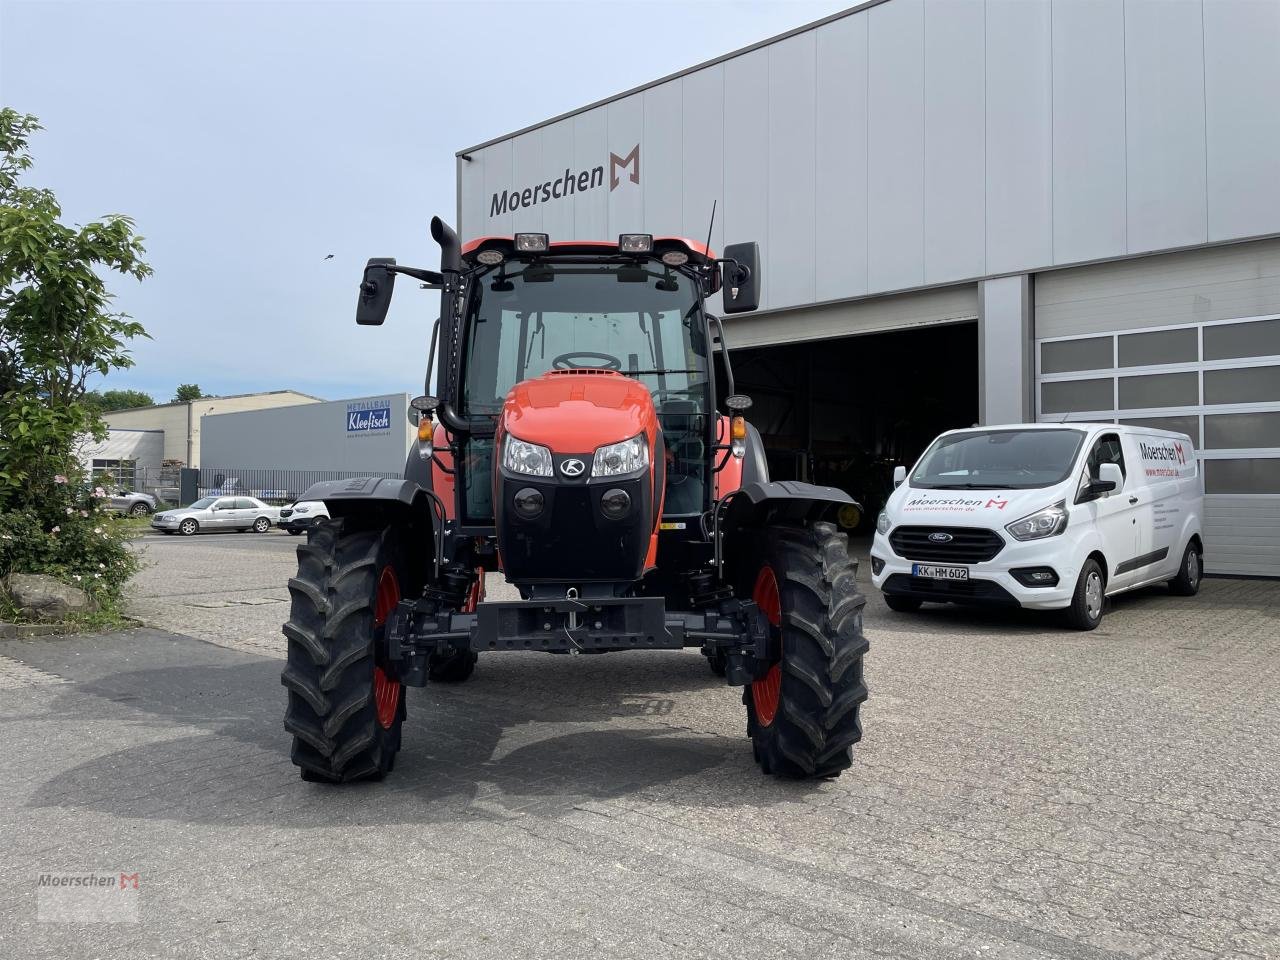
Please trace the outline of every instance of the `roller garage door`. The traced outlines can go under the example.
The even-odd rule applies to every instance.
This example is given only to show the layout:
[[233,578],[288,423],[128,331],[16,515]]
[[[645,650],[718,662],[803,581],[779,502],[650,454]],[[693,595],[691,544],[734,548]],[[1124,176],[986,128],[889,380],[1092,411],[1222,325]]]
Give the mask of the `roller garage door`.
[[1179,431],[1191,435],[1199,452],[1205,495],[1204,535],[1208,573],[1280,576],[1280,241],[1269,240],[1043,274],[1035,278],[1037,414],[1040,421],[1093,420],[1133,423]]

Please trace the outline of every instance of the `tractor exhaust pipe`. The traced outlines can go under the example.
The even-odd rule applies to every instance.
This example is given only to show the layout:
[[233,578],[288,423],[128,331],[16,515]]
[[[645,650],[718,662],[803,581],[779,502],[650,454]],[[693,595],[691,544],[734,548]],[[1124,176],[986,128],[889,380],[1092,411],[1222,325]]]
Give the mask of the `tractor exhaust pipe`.
[[456,232],[437,216],[432,218],[431,225],[431,236],[441,247],[441,272],[460,273],[461,267],[460,246]]

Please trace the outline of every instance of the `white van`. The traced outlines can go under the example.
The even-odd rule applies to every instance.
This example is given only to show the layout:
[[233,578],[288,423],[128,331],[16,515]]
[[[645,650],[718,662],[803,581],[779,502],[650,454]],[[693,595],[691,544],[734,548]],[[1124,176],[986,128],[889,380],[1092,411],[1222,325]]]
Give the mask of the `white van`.
[[870,556],[874,583],[894,611],[915,611],[925,602],[1008,605],[1065,611],[1070,625],[1090,631],[1101,621],[1105,597],[1166,580],[1178,595],[1195,595],[1202,576],[1202,483],[1190,438],[1180,433],[1113,424],[1017,424],[950,431],[936,438],[908,476],[903,466],[895,469],[895,489],[879,518]]

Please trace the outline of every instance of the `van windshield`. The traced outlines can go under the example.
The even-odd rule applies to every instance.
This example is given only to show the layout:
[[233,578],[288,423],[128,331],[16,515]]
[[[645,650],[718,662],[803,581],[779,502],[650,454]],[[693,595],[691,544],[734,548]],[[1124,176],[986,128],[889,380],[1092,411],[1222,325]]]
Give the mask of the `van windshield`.
[[1032,489],[1052,486],[1065,480],[1070,474],[1085,434],[1075,429],[1045,430],[1025,430],[1011,429],[967,432],[939,437],[921,459],[910,479],[911,487],[930,489]]

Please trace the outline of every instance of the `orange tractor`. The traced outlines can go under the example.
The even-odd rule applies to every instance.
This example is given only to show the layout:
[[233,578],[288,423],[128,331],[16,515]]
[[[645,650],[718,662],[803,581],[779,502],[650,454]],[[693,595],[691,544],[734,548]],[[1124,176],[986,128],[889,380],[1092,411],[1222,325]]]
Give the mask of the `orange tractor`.
[[[757,309],[761,277],[756,243],[730,245],[720,259],[698,242],[630,233],[613,242],[550,242],[545,233],[485,238],[461,247],[453,230],[436,218],[431,231],[442,252],[439,271],[405,267],[389,259],[369,260],[360,289],[356,322],[377,325],[384,321],[397,274],[441,291],[441,313],[430,346],[425,393],[410,404],[418,435],[402,480],[373,478],[317,483],[302,498],[324,501],[331,517],[309,529],[289,591],[286,729],[293,735],[292,759],[305,779],[332,783],[383,777],[393,767],[406,714],[405,686],[466,681],[481,654],[534,650],[567,655],[699,647],[715,673],[742,688],[755,759],[766,773],[790,777],[832,777],[849,766],[865,698],[863,608],[845,538],[830,520],[851,498],[838,489],[770,479],[759,434],[745,418],[751,400],[736,393],[721,323],[705,304],[722,286],[728,314]],[[483,603],[485,575],[498,570],[518,589],[521,600]]]

